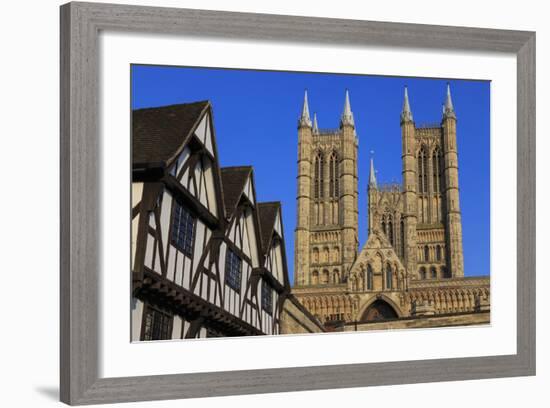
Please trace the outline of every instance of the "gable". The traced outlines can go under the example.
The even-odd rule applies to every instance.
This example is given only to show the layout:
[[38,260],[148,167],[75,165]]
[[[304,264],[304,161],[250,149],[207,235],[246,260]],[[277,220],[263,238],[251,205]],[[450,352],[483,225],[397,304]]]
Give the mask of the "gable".
[[357,272],[364,269],[367,264],[372,264],[377,270],[384,264],[389,263],[396,266],[400,271],[405,269],[400,259],[397,255],[394,249],[384,235],[378,231],[374,231],[369,236],[366,243],[360,252],[349,273]]
[[213,131],[212,133],[211,119],[210,121],[211,116],[208,111],[202,118],[199,124],[195,130],[194,135],[201,143],[212,156],[216,156],[214,154]]

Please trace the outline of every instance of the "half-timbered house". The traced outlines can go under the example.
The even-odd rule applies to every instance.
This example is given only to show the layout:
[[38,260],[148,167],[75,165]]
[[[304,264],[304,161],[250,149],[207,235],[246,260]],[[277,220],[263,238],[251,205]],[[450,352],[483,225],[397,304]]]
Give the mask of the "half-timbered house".
[[[295,300],[291,294],[286,263],[281,208],[280,203],[257,203],[252,167],[220,168],[210,102],[204,101],[193,103],[135,110],[132,114],[132,286],[132,340],[160,340],[209,337],[279,334],[281,312],[287,299]],[[308,327],[317,327],[314,318],[306,312],[301,318],[310,320]]]

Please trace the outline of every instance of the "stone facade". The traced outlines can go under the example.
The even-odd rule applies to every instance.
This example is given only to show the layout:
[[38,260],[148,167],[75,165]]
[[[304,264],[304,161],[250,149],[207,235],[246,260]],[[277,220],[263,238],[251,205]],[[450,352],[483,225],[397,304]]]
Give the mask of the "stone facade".
[[[345,98],[339,129],[319,130],[316,115],[311,123],[306,92],[301,116],[298,123],[298,189],[297,196],[298,214],[295,242],[295,279],[293,292],[307,309],[329,327],[344,327],[376,321],[402,321],[414,319],[407,327],[452,325],[450,321],[461,324],[488,322],[490,305],[489,277],[464,277],[461,218],[459,192],[456,117],[448,86],[440,125],[415,126],[406,88],[401,118],[402,154],[402,184],[378,185],[372,159],[368,191],[368,239],[362,250],[358,249],[358,185],[357,164],[358,142],[348,91]],[[455,319],[442,317],[456,314],[462,317]]]
[[296,334],[319,333],[324,332],[325,328],[319,320],[311,315],[311,314],[292,294],[285,299],[280,316],[280,334]]

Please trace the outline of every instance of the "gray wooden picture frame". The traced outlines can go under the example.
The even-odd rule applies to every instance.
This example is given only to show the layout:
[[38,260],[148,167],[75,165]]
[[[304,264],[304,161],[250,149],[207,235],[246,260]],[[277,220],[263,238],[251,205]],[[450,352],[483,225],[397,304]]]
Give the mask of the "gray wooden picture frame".
[[[61,7],[61,111],[60,116],[61,138],[61,186],[60,201],[61,231],[60,382],[61,400],[68,404],[88,404],[338,388],[535,375],[535,33],[531,32],[287,16],[87,3],[69,3]],[[517,353],[513,355],[272,369],[117,378],[98,378],[98,290],[100,244],[99,209],[100,186],[98,165],[101,161],[99,146],[99,56],[98,37],[101,30],[173,34],[177,35],[362,46],[369,45],[514,53],[517,58]]]

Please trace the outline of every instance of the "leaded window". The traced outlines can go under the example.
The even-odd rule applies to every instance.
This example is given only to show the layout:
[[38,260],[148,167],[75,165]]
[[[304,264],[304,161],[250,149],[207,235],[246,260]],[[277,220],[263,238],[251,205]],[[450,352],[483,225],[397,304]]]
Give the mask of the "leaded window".
[[171,240],[173,245],[190,257],[192,253],[195,224],[195,219],[188,209],[176,201],[175,204],[173,214]]
[[270,314],[272,313],[273,303],[272,289],[270,285],[264,280],[262,280],[261,294],[261,298],[262,308],[265,311]]
[[145,307],[143,337],[142,339],[146,341],[157,340],[167,340],[171,338],[172,323],[173,317],[168,313],[162,311],[149,305]]
[[238,255],[232,250],[228,249],[226,253],[225,276],[225,282],[233,289],[238,292],[240,291],[241,283],[241,279],[242,261]]

